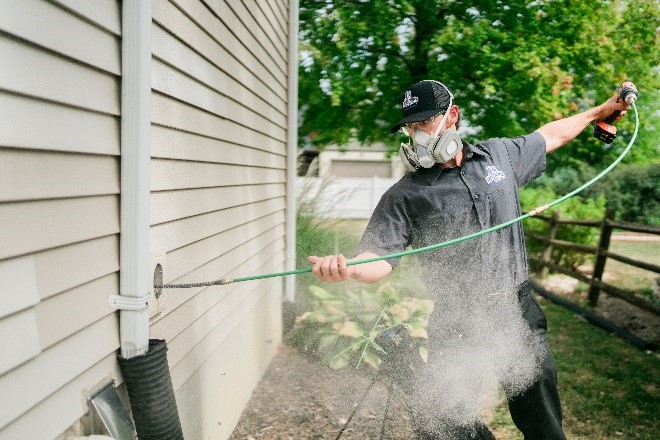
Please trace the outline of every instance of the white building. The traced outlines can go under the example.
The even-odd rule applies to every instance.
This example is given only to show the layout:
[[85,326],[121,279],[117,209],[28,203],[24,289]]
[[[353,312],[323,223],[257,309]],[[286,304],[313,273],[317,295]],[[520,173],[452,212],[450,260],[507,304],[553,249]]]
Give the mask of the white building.
[[319,165],[319,177],[352,178],[368,178],[375,177],[387,179],[400,179],[406,171],[398,154],[388,157],[386,147],[380,144],[366,147],[355,143],[351,143],[341,150],[335,146],[331,146],[320,152],[318,157]]
[[331,146],[320,152],[316,159],[318,168],[312,177],[299,177],[297,187],[298,197],[302,199],[314,199],[318,214],[329,218],[368,219],[385,191],[403,176],[406,170],[398,154],[388,157],[386,148],[381,145],[363,147],[356,143],[352,143],[341,149]]

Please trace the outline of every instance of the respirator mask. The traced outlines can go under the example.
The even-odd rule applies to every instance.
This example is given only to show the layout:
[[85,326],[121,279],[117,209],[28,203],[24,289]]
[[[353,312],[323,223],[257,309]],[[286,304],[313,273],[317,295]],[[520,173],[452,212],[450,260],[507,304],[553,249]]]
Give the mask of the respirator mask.
[[[409,171],[414,172],[421,168],[431,168],[437,163],[446,163],[455,157],[462,149],[462,142],[456,130],[452,129],[447,129],[440,133],[444,126],[449,115],[449,111],[453,104],[453,95],[445,85],[436,81],[431,81],[442,86],[448,93],[450,100],[446,110],[440,123],[432,134],[427,133],[420,129],[415,129],[412,138],[412,144],[408,143],[402,143],[400,149],[400,156],[405,166]],[[401,130],[406,135],[411,136],[408,130],[404,125]],[[407,99],[412,98],[408,95]]]

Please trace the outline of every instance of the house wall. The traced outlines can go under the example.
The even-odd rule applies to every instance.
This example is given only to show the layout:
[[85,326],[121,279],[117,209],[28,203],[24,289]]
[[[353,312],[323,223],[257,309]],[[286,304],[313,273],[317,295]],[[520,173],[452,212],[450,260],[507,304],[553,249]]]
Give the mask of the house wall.
[[[286,183],[288,5],[283,1],[232,0],[226,1],[153,1],[152,45],[153,49],[152,84],[151,249],[166,249],[165,282],[187,282],[230,278],[284,270]],[[185,438],[224,438],[230,434],[251,391],[261,377],[280,339],[282,279],[270,279],[218,287],[167,291],[166,310],[152,318],[151,336],[168,340],[168,356]]]
[[[120,189],[121,3],[117,0],[0,0],[0,199],[0,434],[0,439],[51,439],[84,432],[89,391],[111,379],[122,383],[116,360],[118,346],[118,313],[108,307],[108,295],[118,294]],[[150,248],[156,254],[163,254],[164,282],[204,281],[284,270],[286,185],[288,3],[284,0],[208,0],[153,0],[152,49]],[[165,308],[150,319],[151,338],[167,339],[170,370],[186,439],[227,438],[280,340],[282,281],[278,278],[205,288],[166,290],[160,304]]]

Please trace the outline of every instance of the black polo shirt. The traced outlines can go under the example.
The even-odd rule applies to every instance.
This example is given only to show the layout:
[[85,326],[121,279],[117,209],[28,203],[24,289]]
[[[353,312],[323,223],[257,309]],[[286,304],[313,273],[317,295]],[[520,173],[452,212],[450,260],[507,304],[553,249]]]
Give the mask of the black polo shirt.
[[[375,209],[358,247],[358,253],[367,251],[379,255],[402,252],[408,247],[419,248],[453,239],[495,226],[520,216],[519,187],[540,175],[545,168],[545,139],[537,132],[522,137],[489,139],[472,146],[464,142],[464,160],[461,167],[442,169],[439,165],[407,174],[384,194]],[[446,292],[460,293],[477,286],[494,291],[510,290],[528,278],[528,268],[522,226],[518,223],[504,229],[454,245],[418,254],[422,269],[423,282],[435,293]],[[400,259],[388,259],[393,268]]]

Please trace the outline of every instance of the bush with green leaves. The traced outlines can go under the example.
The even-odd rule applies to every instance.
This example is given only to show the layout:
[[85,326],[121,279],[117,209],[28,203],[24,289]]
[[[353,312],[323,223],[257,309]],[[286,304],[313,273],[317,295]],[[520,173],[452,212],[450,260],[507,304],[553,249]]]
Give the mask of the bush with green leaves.
[[[650,163],[642,164],[638,163],[626,164],[620,164],[580,194],[583,198],[596,199],[602,196],[606,199],[606,207],[614,209],[618,220],[649,225],[660,225],[660,159],[649,157]],[[545,173],[527,187],[546,189],[551,188],[556,193],[560,195],[568,193],[594,177],[601,171],[583,163],[576,166],[569,166],[555,169],[552,173]]]
[[344,283],[345,288],[334,292],[315,285],[309,285],[307,304],[311,307],[297,318],[293,330],[287,335],[289,343],[319,358],[321,362],[335,369],[351,366],[359,367],[365,364],[377,369],[383,356],[388,354],[375,342],[378,335],[387,330],[404,325],[412,339],[418,343],[420,356],[425,360],[427,351],[427,320],[433,308],[432,300],[413,297],[404,297],[399,289],[389,282],[381,282],[375,290],[370,291],[361,287],[348,288],[350,284]]
[[633,164],[617,167],[592,187],[587,190],[587,196],[594,197],[598,194],[603,194],[607,200],[607,207],[615,210],[617,219],[623,221],[658,226],[660,225],[660,162],[646,164]]
[[[595,199],[586,199],[579,196],[575,196],[544,212],[543,216],[550,216],[556,211],[560,219],[583,220],[598,220],[604,217],[606,201],[603,195]],[[591,227],[560,224],[557,228],[555,239],[592,246],[598,243],[600,229]],[[522,188],[520,192],[521,207],[524,211],[528,211],[551,202],[559,197],[552,189],[545,187]],[[590,258],[590,254],[554,247],[551,258],[554,263],[573,268],[584,263]],[[525,231],[547,236],[549,226],[548,222],[533,218],[527,218],[523,223]],[[526,237],[527,246],[530,254],[537,254],[542,251],[544,244],[536,240]]]

